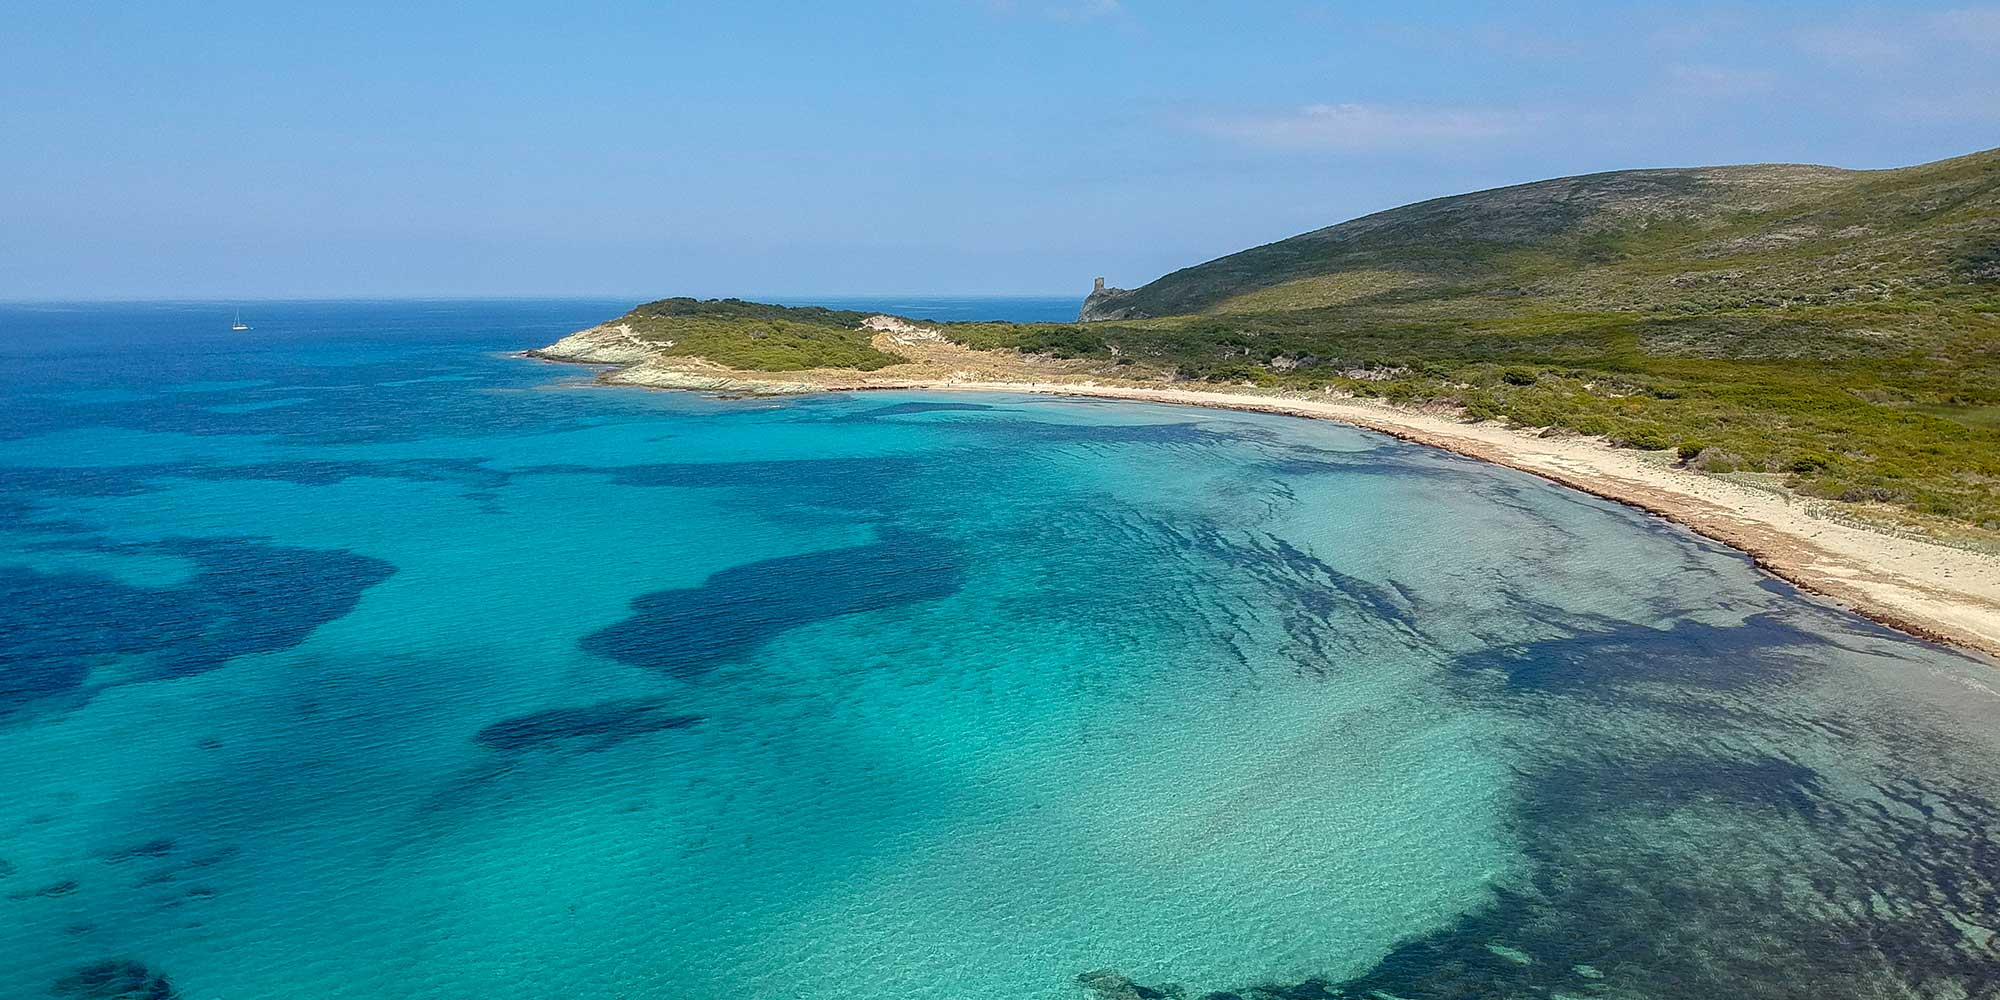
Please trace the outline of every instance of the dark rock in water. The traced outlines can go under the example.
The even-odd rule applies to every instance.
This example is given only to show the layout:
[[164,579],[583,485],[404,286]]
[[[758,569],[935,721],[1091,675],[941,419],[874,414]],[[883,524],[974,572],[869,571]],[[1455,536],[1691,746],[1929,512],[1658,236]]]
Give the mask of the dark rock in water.
[[179,995],[165,976],[136,961],[115,959],[91,963],[56,981],[51,991],[55,996],[72,1000],[175,1000]]
[[[910,483],[925,469],[925,462],[908,455],[718,462],[650,463],[604,467],[583,465],[542,465],[520,470],[532,474],[606,474],[615,485],[636,488],[664,488],[737,491],[735,503],[776,511],[811,509],[881,513],[907,506]],[[860,419],[855,417],[835,417],[836,422]]]
[[80,884],[73,880],[64,880],[35,889],[18,891],[10,894],[10,898],[16,900],[24,900],[38,898],[51,898],[69,895],[80,888]]
[[211,867],[230,859],[240,852],[235,847],[225,847],[212,853],[191,859],[187,863],[189,867],[202,868]]
[[158,858],[172,852],[176,844],[172,839],[158,838],[134,846],[106,854],[103,859],[109,863],[120,863],[139,858]]
[[1314,979],[1292,986],[1271,986],[1259,987],[1254,991],[1262,997],[1268,997],[1274,1000],[1342,1000],[1349,995],[1334,988],[1322,980]]
[[687,679],[700,676],[722,664],[747,660],[774,637],[796,628],[840,616],[880,611],[948,597],[961,589],[965,572],[955,545],[936,537],[902,530],[883,530],[873,544],[814,552],[745,564],[714,573],[699,587],[651,592],[633,600],[631,617],[586,636],[580,644],[588,652]]
[[938,412],[979,411],[991,411],[997,408],[987,404],[959,402],[908,402],[885,405],[838,418],[841,422],[863,422],[883,417]]
[[1156,988],[1141,985],[1124,976],[1109,970],[1098,970],[1077,975],[1077,982],[1092,993],[1099,1000],[1179,1000],[1186,994],[1179,985],[1169,984]]
[[191,560],[199,570],[190,581],[168,588],[137,587],[106,576],[71,572],[45,573],[26,567],[0,567],[0,698],[0,721],[46,699],[82,699],[92,668],[103,659],[149,653],[150,671],[127,680],[147,680],[186,676],[214,669],[236,656],[279,651],[298,645],[316,628],[351,612],[363,592],[393,574],[394,565],[349,551],[293,548],[240,539],[202,538],[129,545],[101,544],[91,551],[171,554]]
[[703,720],[702,716],[666,713],[664,702],[650,699],[628,699],[583,706],[556,708],[505,719],[481,729],[474,739],[482,746],[499,751],[519,751],[556,746],[572,740],[588,740],[587,749],[601,749],[626,739],[657,732],[692,727]]
[[0,676],[0,718],[33,701],[81,688],[87,678],[93,657],[130,652],[140,644],[129,631],[133,624],[164,621],[170,609],[150,593],[99,577],[73,573],[44,574],[25,567],[9,567],[0,573],[0,662],[7,664]]
[[10,876],[16,872],[16,867],[10,862],[0,858],[0,878],[4,878]]
[[[1078,982],[1093,994],[1096,1000],[1181,1000],[1185,995],[1185,989],[1177,984],[1166,984],[1156,988],[1137,983],[1108,969],[1078,975]],[[1324,980],[1312,979],[1296,985],[1267,984],[1253,988],[1248,992],[1258,1000],[1345,1000],[1349,995],[1338,990]],[[1226,991],[1214,991],[1200,995],[1199,1000],[1245,1000],[1245,994]]]

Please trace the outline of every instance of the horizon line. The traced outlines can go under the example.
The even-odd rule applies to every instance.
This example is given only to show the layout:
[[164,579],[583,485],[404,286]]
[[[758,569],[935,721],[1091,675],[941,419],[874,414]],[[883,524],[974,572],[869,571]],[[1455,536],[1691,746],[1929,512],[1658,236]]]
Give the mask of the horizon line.
[[[570,301],[632,300],[635,304],[661,300],[659,296],[575,293],[547,294],[420,294],[377,295],[311,295],[224,297],[154,296],[32,297],[0,296],[0,305],[149,304],[181,304],[196,305],[270,303]],[[936,300],[1059,299],[1082,301],[1086,296],[1067,292],[944,293],[902,292],[822,292],[818,293],[737,293],[725,295],[665,296],[709,300],[734,299],[782,304],[783,300],[799,301],[813,299],[891,299],[898,298]]]

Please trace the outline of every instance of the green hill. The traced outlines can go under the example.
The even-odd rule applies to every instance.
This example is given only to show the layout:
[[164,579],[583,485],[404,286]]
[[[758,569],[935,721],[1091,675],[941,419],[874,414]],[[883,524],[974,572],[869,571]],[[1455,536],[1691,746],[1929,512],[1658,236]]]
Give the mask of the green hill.
[[1806,166],[1757,166],[1615,172],[1548,181],[1411,204],[1177,271],[1137,289],[1093,293],[1078,326],[963,332],[976,343],[1105,360],[1190,381],[1344,391],[1402,402],[1457,404],[1475,419],[1496,419],[1643,448],[1676,448],[1691,466],[1717,472],[1777,474],[1805,493],[2000,529],[2000,149],[1914,167],[1870,172]]
[[1173,272],[1138,289],[1093,295],[1084,320],[1311,308],[1365,302],[1408,302],[1514,297],[1586,309],[1687,311],[1751,306],[1861,301],[1917,286],[1943,285],[2000,266],[2000,150],[1915,167],[1864,172],[1812,166],[1770,165],[1614,172],[1558,179],[1427,201],[1363,217]]
[[[1094,292],[1078,324],[949,323],[946,336],[975,348],[1086,361],[1102,377],[1357,395],[1460,408],[1469,420],[1504,420],[1548,434],[1598,435],[1619,446],[1676,452],[1674,460],[1708,472],[1780,482],[1808,495],[1850,502],[1846,513],[1995,540],[2000,529],[2000,149],[1894,171],[1777,165],[1610,172],[1419,202],[1173,272],[1138,289]],[[905,359],[873,348],[860,314],[678,298],[641,306],[617,322],[639,343],[744,369],[883,368]]]
[[628,328],[636,338],[664,352],[702,358],[737,369],[753,371],[790,371],[832,368],[875,370],[905,359],[871,347],[871,334],[859,328],[867,313],[811,306],[791,307],[751,302],[733,298],[703,300],[679,296],[642,304],[610,323]]

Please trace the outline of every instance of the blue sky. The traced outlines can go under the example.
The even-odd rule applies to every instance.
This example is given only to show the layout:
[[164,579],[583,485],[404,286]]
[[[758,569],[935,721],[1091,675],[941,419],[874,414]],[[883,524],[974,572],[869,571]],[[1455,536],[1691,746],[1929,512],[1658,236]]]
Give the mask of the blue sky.
[[1507,4],[1018,0],[850,3],[111,4],[12,0],[0,36],[0,298],[929,293],[1079,293],[1099,274],[1131,286],[1183,265],[1411,200],[1551,176],[1627,167],[1763,161],[1890,167],[2000,145],[2000,4]]

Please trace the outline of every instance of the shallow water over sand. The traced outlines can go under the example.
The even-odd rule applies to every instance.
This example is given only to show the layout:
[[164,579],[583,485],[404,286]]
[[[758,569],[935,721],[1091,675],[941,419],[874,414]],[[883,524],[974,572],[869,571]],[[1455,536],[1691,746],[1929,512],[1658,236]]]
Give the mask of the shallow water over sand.
[[0,308],[0,814],[0,994],[98,996],[168,983],[184,998],[425,996],[1126,997],[1268,990],[1286,996],[1993,996],[2000,923],[2000,704],[1993,669],[1799,597],[1734,554],[1638,514],[1519,475],[1329,424],[1237,413],[1031,397],[891,394],[753,402],[569,386],[584,372],[501,357],[618,311],[613,303],[272,304],[246,340],[192,307]]

